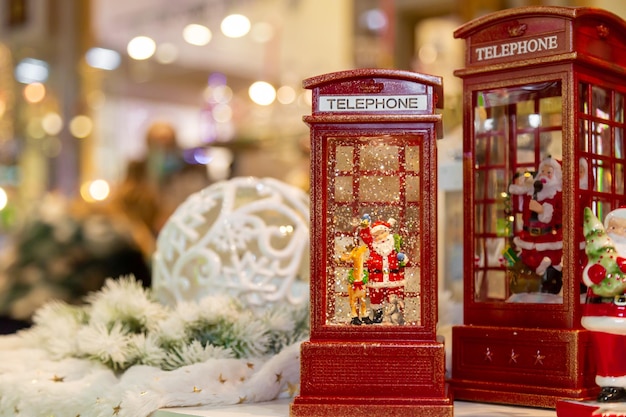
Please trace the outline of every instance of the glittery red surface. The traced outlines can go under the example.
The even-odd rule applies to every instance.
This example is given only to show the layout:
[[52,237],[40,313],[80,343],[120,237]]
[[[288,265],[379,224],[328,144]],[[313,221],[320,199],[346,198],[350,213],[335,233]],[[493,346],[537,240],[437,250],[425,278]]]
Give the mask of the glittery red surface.
[[[465,67],[454,72],[463,82],[464,217],[464,325],[453,330],[452,388],[456,399],[550,408],[555,408],[559,400],[586,400],[595,398],[599,389],[595,383],[595,366],[589,333],[581,325],[584,290],[581,298],[582,266],[586,261],[579,247],[583,238],[582,208],[589,197],[601,202],[591,189],[581,184],[577,168],[582,157],[595,158],[600,151],[587,148],[583,145],[588,138],[579,127],[583,120],[581,82],[604,87],[619,84],[626,67],[626,54],[615,54],[616,49],[623,51],[626,26],[621,18],[603,10],[591,8],[533,6],[510,9],[485,15],[463,25],[454,32],[455,38],[464,40],[466,46]],[[509,236],[483,226],[490,223],[477,221],[482,213],[492,213],[484,206],[492,204],[476,197],[481,174],[486,178],[487,165],[477,164],[482,139],[474,127],[478,95],[492,89],[506,90],[514,86],[527,86],[547,81],[560,83],[561,148],[563,173],[563,247],[562,258],[563,286],[559,293],[561,301],[550,304],[540,301],[509,302],[515,290],[510,287],[506,267],[488,266],[502,273],[502,292],[489,293],[482,284],[490,281],[481,279],[482,270],[475,263],[479,245],[496,236],[507,246]],[[494,51],[513,42],[544,37],[549,35],[556,41],[553,49],[525,53],[495,54],[487,59],[479,52],[490,47]],[[519,137],[506,134],[498,151],[510,149],[514,161]],[[508,163],[509,154],[503,153],[502,171],[514,169],[514,162]],[[534,144],[536,156],[546,151]]]
[[[453,401],[445,382],[445,352],[443,343],[436,336],[437,312],[436,178],[437,174],[436,141],[442,115],[435,114],[436,108],[441,108],[443,96],[441,77],[397,70],[377,69],[359,69],[327,74],[305,80],[303,86],[312,90],[313,114],[303,118],[311,129],[311,340],[301,345],[301,392],[290,407],[290,417],[353,417],[373,416],[408,417],[453,417]],[[413,172],[419,176],[419,199],[410,202],[420,208],[414,224],[401,223],[407,234],[402,237],[415,243],[417,257],[412,260],[418,266],[417,288],[410,290],[418,301],[411,307],[418,310],[413,320],[403,325],[349,325],[336,308],[336,274],[330,266],[335,253],[337,234],[343,233],[334,223],[340,215],[329,208],[329,200],[335,198],[333,154],[328,152],[329,143],[339,137],[346,146],[371,141],[406,148],[410,144],[421,152],[410,162],[420,167]],[[425,108],[404,113],[388,111],[337,113],[319,110],[319,95],[422,95],[426,101]],[[360,193],[354,193],[349,200],[352,214],[362,209],[397,207],[403,213],[408,203],[401,198],[360,201]],[[399,163],[398,173],[405,175],[405,163]],[[392,175],[384,171],[381,176]],[[342,217],[343,222],[353,220]],[[348,175],[360,175],[350,171]]]
[[355,416],[371,415],[407,417],[412,416],[424,417],[429,416],[452,416],[452,398],[443,382],[445,373],[443,344],[436,342],[431,343],[407,344],[364,342],[360,343],[340,342],[323,342],[317,343],[307,342],[302,345],[301,356],[301,382],[300,395],[295,398],[291,408],[291,417],[318,416]]
[[595,398],[599,390],[594,381],[595,371],[590,354],[589,332],[577,330],[569,330],[510,328],[483,326],[460,326],[453,329],[453,378],[451,382],[457,399],[530,406],[537,407],[554,408],[559,399],[586,399]]

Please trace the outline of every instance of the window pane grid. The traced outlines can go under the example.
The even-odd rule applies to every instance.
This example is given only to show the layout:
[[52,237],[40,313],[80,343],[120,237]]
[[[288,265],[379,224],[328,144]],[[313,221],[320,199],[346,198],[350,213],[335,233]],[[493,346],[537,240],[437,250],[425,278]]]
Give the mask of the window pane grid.
[[516,178],[532,178],[540,161],[547,157],[562,158],[562,111],[560,82],[548,82],[531,86],[478,92],[475,98],[474,121],[475,134],[474,151],[474,205],[475,209],[473,234],[475,301],[504,301],[509,299],[515,291],[510,274],[510,265],[505,257],[507,248],[511,247],[515,231],[522,228],[521,218],[513,213],[509,186]]
[[581,157],[580,174],[584,184],[588,184],[589,190],[586,194],[586,200],[599,218],[603,219],[609,211],[626,203],[624,179],[624,93],[610,88],[596,86],[582,81],[579,85],[580,96],[579,115],[578,141]]
[[328,245],[327,298],[326,315],[328,324],[347,324],[351,318],[347,300],[349,296],[345,282],[349,268],[339,259],[348,247],[360,244],[358,236],[355,232],[359,219],[365,214],[371,215],[372,221],[393,219],[397,220],[396,232],[403,237],[403,250],[412,262],[405,272],[406,286],[404,293],[405,303],[413,307],[405,309],[406,324],[421,325],[419,282],[420,255],[421,177],[422,138],[417,136],[411,139],[382,136],[359,139],[336,137],[329,138],[328,145],[329,152],[328,173],[329,182],[327,204],[327,213],[333,213],[327,224],[327,235],[333,237],[333,245]]

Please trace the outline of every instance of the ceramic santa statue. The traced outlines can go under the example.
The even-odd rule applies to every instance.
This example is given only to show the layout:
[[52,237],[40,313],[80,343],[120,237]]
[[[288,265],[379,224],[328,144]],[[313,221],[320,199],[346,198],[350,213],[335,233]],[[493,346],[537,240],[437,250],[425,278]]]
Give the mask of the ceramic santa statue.
[[588,287],[587,301],[584,306],[581,325],[592,332],[593,348],[597,366],[596,383],[602,388],[597,401],[606,402],[626,401],[626,298],[624,294],[626,290],[626,208],[620,208],[612,211],[607,215],[603,225],[588,207],[584,211],[584,233],[586,241],[586,251],[588,262],[583,272],[583,281]]
[[372,323],[381,323],[383,319],[383,309],[390,300],[390,296],[394,295],[400,299],[404,299],[404,292],[405,282],[403,269],[408,261],[407,255],[400,251],[401,247],[401,236],[391,233],[391,228],[397,223],[393,218],[386,221],[376,221],[372,225],[370,215],[364,215],[359,230],[359,235],[369,249],[369,255],[367,261],[367,267],[369,275],[368,288],[371,308],[373,313]]
[[548,157],[540,162],[532,187],[528,186],[522,189],[510,187],[511,194],[522,197],[521,211],[522,227],[517,233],[513,241],[522,263],[533,272],[543,278],[542,291],[555,294],[559,293],[562,286],[562,250],[563,246],[562,237],[562,171],[560,162],[555,159]]

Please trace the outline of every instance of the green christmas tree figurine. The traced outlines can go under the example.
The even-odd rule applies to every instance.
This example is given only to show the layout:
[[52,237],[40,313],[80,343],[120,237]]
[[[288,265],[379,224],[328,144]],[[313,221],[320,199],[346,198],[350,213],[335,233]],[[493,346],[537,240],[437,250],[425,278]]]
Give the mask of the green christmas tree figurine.
[[620,257],[611,238],[606,232],[604,226],[594,214],[587,206],[584,210],[584,226],[583,230],[586,242],[586,252],[588,259],[588,263],[583,272],[583,282],[597,295],[603,297],[610,297],[623,294],[626,290],[626,258]]

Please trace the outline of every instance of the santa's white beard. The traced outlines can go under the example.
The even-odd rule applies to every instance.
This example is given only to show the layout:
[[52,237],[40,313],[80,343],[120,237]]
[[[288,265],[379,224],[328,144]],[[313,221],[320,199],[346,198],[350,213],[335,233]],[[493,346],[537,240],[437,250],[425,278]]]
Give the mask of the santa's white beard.
[[[546,177],[546,181],[543,185],[542,190],[537,193],[537,201],[542,201],[546,199],[553,198],[559,190],[561,192],[561,187],[556,177],[552,177],[554,178],[548,179]],[[539,177],[538,180],[541,180],[541,177]]]
[[383,256],[387,256],[393,252],[394,248],[394,240],[393,235],[388,235],[385,239],[381,241],[377,241],[373,242],[372,246],[376,253]]
[[623,257],[626,257],[626,237],[612,233],[608,233],[609,236],[613,242],[615,248],[618,254]]

